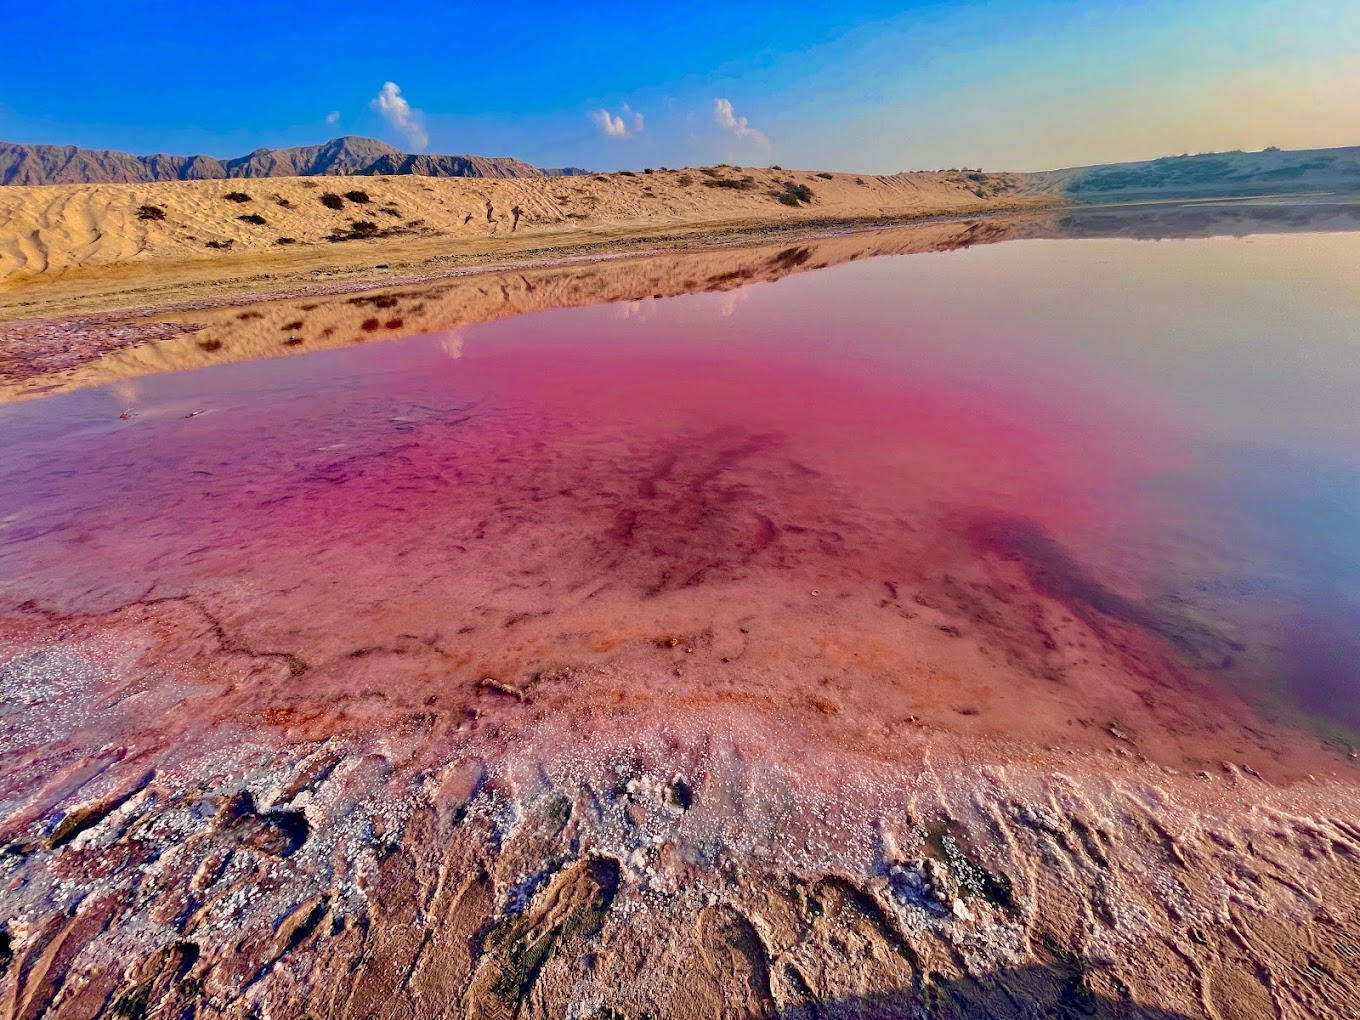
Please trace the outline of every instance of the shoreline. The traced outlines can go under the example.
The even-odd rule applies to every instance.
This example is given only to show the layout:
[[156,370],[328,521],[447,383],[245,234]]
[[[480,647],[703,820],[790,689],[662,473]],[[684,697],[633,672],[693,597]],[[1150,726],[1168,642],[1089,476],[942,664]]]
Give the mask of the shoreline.
[[[10,313],[18,306],[4,301],[7,285],[0,285],[0,339],[6,330],[31,323],[68,321],[77,318],[128,319],[304,297],[325,296],[428,283],[474,275],[571,266],[655,255],[713,251],[755,246],[765,242],[816,240],[907,227],[1050,213],[1070,209],[1101,208],[1061,202],[932,215],[888,217],[837,217],[789,223],[752,223],[658,234],[643,233],[611,240],[593,241],[588,238],[523,250],[516,259],[475,253],[435,254],[410,263],[421,268],[444,264],[449,268],[422,268],[391,276],[397,263],[374,264],[343,280],[316,280],[316,270],[295,279],[305,285],[269,285],[262,289],[241,289],[213,296],[173,302],[114,304],[89,310],[21,317]],[[274,274],[228,275],[213,286],[233,286],[275,280]],[[8,285],[15,292],[59,286],[65,277],[47,281],[36,279]],[[118,294],[139,293],[131,288]]]
[[[187,300],[129,305],[5,320],[6,308],[0,303],[0,386],[22,385],[70,371],[112,353],[197,332],[197,324],[159,321],[165,317],[303,299],[329,298],[395,288],[433,285],[495,274],[567,269],[671,255],[678,256],[754,250],[771,243],[811,243],[911,228],[1034,219],[1069,207],[1062,204],[976,214],[955,213],[932,216],[879,219],[847,218],[789,224],[755,224],[726,230],[648,235],[603,244],[586,241],[527,250],[526,254],[544,253],[538,257],[507,260],[479,256],[437,255],[422,260],[414,271],[394,273],[387,262],[344,280],[278,281],[270,277],[240,277],[223,281],[230,293],[205,294]],[[259,290],[244,286],[256,283],[267,283]]]
[[[5,304],[4,295],[33,289],[56,294],[63,288],[63,278],[13,287],[0,284],[0,390],[38,396],[31,384],[69,373],[105,356],[193,333],[203,327],[182,317],[194,313],[302,300],[311,301],[392,288],[434,287],[501,274],[589,272],[591,266],[625,265],[656,258],[693,259],[750,254],[777,244],[826,245],[835,241],[952,227],[978,228],[985,238],[961,234],[949,247],[1037,233],[1054,237],[1052,225],[1044,234],[1045,217],[1074,213],[1161,214],[1181,207],[1196,213],[1219,209],[1238,213],[1276,204],[1322,208],[1351,205],[1344,196],[1278,196],[1103,204],[1046,203],[1003,209],[885,217],[828,217],[790,222],[750,222],[683,231],[661,230],[599,240],[586,233],[567,243],[545,243],[507,253],[419,253],[404,262],[396,256],[412,253],[393,241],[366,242],[379,253],[398,245],[385,263],[377,253],[361,266],[340,266],[286,275],[253,271],[194,285],[175,285],[175,266],[161,267],[170,278],[160,288],[126,288],[56,305],[41,315],[12,315],[18,306]],[[891,253],[907,253],[915,248],[889,245]],[[141,267],[141,274],[157,274],[154,265]],[[163,300],[173,290],[181,299]],[[940,244],[934,238],[923,251]],[[621,299],[618,293],[600,300]]]

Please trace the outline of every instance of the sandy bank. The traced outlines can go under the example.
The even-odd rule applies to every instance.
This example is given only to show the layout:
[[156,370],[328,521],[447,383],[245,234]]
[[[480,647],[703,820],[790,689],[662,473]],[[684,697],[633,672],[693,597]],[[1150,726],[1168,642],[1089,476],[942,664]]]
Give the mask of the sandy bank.
[[1019,175],[938,172],[875,176],[722,167],[566,178],[506,179],[386,177],[45,186],[0,190],[0,319],[63,315],[212,294],[269,289],[328,280],[373,279],[409,270],[625,250],[631,246],[692,244],[772,230],[986,212],[1051,204],[1052,196],[1031,192]]

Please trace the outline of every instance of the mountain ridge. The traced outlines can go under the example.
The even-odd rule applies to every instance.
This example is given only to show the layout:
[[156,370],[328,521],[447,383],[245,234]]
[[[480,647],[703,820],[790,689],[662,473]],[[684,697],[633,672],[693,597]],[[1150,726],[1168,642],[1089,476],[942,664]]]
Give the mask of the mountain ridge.
[[320,144],[279,149],[259,148],[243,156],[221,159],[200,154],[183,156],[161,153],[139,156],[115,150],[95,150],[70,146],[0,142],[0,186],[30,186],[83,183],[128,183],[245,178],[331,176],[372,176],[382,174],[413,174],[435,177],[476,177],[515,178],[553,176],[564,171],[542,170],[513,157],[485,157],[473,155],[407,154],[379,140],[359,136],[342,136]]

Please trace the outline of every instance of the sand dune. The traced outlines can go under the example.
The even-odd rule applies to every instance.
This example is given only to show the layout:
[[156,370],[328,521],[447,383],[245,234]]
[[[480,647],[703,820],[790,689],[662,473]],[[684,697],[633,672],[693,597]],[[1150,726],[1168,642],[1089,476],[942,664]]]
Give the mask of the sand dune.
[[1287,152],[1221,153],[1034,173],[988,173],[960,170],[903,173],[887,176],[727,167],[505,179],[425,177],[417,167],[395,176],[336,176],[59,185],[0,189],[0,319],[62,316],[197,297],[278,290],[321,280],[382,280],[384,273],[587,253],[710,243],[717,239],[802,229],[1047,207],[1278,194],[1354,194],[1360,186],[1360,148]]
[[509,251],[606,235],[842,219],[893,218],[972,212],[1037,204],[1042,199],[1021,194],[1019,177],[1004,174],[922,173],[882,177],[732,168],[651,173],[515,179],[394,177],[193,181],[139,184],[63,185],[0,190],[0,281],[14,283],[54,274],[157,262],[199,262],[227,275],[265,254],[281,265],[342,261],[353,254],[370,265],[388,253]]

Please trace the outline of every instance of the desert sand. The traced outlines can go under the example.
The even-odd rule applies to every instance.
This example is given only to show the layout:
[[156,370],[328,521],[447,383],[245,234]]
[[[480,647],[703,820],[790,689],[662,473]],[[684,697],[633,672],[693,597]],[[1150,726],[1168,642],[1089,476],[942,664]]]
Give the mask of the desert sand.
[[723,167],[630,174],[517,179],[393,177],[339,177],[0,188],[0,318],[10,319],[84,312],[208,293],[284,288],[293,283],[360,277],[381,281],[383,274],[418,267],[444,267],[687,243],[783,228],[985,212],[1054,203],[1053,195],[1024,193],[1020,177],[1005,174],[915,173],[889,177]]

